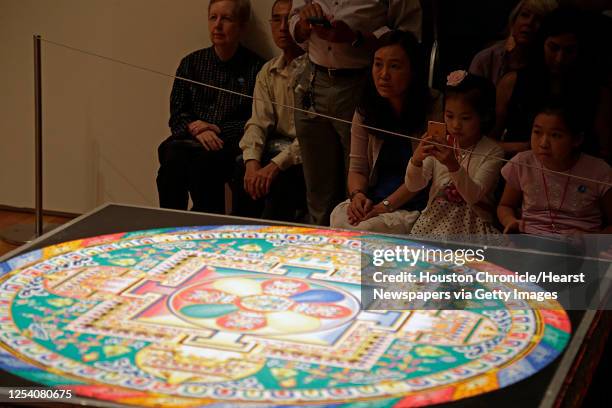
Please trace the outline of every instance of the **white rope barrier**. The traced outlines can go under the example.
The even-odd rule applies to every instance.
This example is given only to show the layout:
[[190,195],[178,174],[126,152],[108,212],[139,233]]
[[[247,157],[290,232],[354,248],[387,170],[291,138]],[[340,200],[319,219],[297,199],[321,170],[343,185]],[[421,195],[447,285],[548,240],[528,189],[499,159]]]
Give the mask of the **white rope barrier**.
[[[125,61],[103,55],[58,42],[46,39],[41,37],[41,41],[60,47],[108,61],[144,71],[176,80],[180,80],[197,85],[257,101],[268,103],[282,108],[300,112],[352,125],[352,121],[335,117],[289,105],[261,98],[257,98],[251,95],[245,94],[220,87],[167,73]],[[528,168],[531,168],[580,180],[612,187],[612,183],[580,176],[523,163],[513,163],[516,165]],[[420,138],[371,126],[364,124],[357,124],[368,130],[381,133],[404,138],[415,141],[420,142]],[[487,158],[492,157],[497,160],[504,162],[511,162],[508,159],[496,157],[480,153],[472,152],[466,149],[446,145],[430,140],[430,144],[453,149],[460,152],[473,154],[473,155]]]

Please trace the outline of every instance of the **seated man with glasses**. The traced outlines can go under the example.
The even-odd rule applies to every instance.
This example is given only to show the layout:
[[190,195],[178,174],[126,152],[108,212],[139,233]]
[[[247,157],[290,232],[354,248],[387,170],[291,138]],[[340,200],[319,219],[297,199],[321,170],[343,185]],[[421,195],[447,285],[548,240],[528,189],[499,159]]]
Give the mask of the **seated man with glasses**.
[[[233,207],[233,215],[260,217],[285,221],[295,221],[305,212],[305,188],[302,170],[299,146],[296,136],[293,108],[294,104],[293,90],[295,73],[305,62],[303,51],[293,40],[289,32],[288,18],[292,4],[291,0],[278,0],[273,4],[270,22],[273,40],[282,53],[265,64],[256,79],[251,117],[247,124],[240,145],[243,152],[239,167],[240,171],[235,179]],[[239,193],[239,186],[244,189]]]

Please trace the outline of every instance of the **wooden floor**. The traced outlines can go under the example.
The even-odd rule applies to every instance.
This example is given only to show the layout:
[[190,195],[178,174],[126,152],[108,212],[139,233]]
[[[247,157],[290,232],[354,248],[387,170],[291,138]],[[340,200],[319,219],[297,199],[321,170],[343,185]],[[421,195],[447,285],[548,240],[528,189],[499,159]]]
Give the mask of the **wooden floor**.
[[[2,231],[15,225],[20,224],[29,224],[34,225],[35,219],[34,214],[29,213],[0,210],[0,236],[2,236]],[[71,220],[71,218],[54,216],[44,216],[44,223],[51,223],[62,224]],[[0,240],[0,256],[17,248],[18,246],[10,244],[1,239]]]

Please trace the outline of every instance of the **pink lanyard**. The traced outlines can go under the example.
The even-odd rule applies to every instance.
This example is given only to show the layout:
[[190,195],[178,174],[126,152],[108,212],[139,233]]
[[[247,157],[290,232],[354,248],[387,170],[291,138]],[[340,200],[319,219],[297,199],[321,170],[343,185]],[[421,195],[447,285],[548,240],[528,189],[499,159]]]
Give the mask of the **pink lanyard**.
[[[543,167],[541,167],[541,172],[543,183],[544,188],[547,201],[547,208],[551,222],[551,224],[553,231],[558,232],[557,227],[555,223],[555,218],[552,211],[549,197],[548,188],[546,180],[544,173]],[[562,208],[566,195],[570,178],[569,173],[563,190],[563,191],[561,200],[559,206],[556,211],[558,214]]]

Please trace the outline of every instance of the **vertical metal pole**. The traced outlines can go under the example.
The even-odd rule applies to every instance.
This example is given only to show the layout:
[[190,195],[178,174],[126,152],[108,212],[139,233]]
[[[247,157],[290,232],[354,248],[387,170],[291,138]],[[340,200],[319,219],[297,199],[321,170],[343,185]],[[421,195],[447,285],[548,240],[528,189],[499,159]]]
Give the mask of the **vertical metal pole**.
[[41,236],[43,232],[43,175],[42,162],[43,158],[42,131],[42,82],[41,73],[42,69],[41,64],[41,35],[33,35],[34,45],[34,71],[35,101],[35,237]]
[[31,223],[25,224],[14,224],[5,229],[0,232],[0,239],[1,239],[12,245],[21,245],[31,241],[39,237],[43,234],[45,229],[48,231],[53,229],[59,225],[55,224],[43,224],[43,142],[42,135],[43,131],[42,124],[43,111],[42,110],[42,78],[41,49],[42,37],[39,35],[33,35],[34,55],[35,117],[35,222],[33,226]]
[[431,4],[432,10],[433,38],[433,42],[430,57],[429,73],[428,78],[428,84],[431,89],[434,85],[434,79],[436,67],[437,62],[439,54],[439,14],[438,0],[432,0]]

